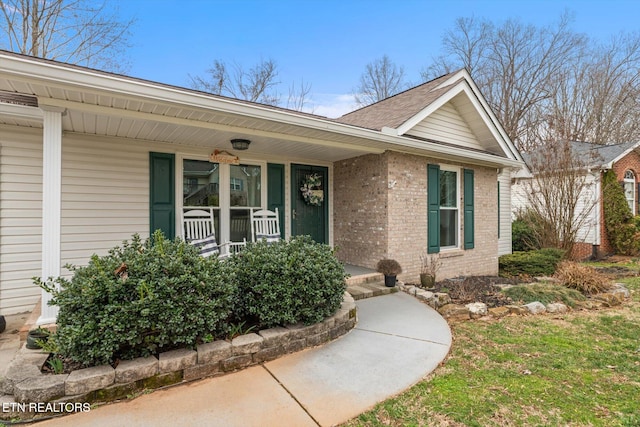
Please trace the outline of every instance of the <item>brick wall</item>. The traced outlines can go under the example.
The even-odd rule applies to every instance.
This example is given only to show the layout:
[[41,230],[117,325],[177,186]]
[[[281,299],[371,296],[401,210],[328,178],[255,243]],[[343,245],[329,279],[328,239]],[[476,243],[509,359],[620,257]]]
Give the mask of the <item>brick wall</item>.
[[[427,164],[432,163],[474,169],[475,199],[475,248],[470,250],[442,251],[442,266],[438,274],[438,279],[463,275],[494,275],[498,273],[497,169],[469,165],[439,162],[428,158],[393,152],[387,152],[381,155],[368,155],[334,163],[334,240],[340,259],[345,262],[373,268],[378,260],[385,257],[394,258],[401,263],[403,270],[400,280],[417,282],[420,271],[420,254],[426,252],[427,240]],[[463,197],[461,184],[459,197],[461,209]],[[460,215],[460,236],[463,232],[462,215]]]
[[370,268],[374,268],[378,260],[387,256],[387,171],[385,155],[365,155],[359,157],[336,162],[333,167],[334,181],[333,195],[334,199],[334,244],[338,250],[337,254],[340,260],[347,263]]

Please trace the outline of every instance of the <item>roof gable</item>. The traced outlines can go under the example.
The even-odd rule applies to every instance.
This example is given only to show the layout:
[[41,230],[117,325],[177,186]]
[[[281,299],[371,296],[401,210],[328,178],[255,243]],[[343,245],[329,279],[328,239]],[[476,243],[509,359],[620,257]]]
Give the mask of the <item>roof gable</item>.
[[504,157],[521,160],[521,156],[494,115],[475,84],[466,70],[461,70],[443,76],[393,96],[340,117],[335,121],[376,130],[392,135],[415,137],[482,150]]

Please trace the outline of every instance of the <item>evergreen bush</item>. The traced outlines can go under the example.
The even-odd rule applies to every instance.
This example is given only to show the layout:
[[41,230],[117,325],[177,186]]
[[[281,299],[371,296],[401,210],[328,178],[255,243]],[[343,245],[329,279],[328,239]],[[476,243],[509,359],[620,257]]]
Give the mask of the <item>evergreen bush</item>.
[[117,359],[128,359],[148,355],[178,347],[192,347],[206,335],[221,336],[225,334],[234,303],[235,293],[232,288],[233,270],[231,266],[212,257],[203,259],[194,247],[179,239],[169,241],[158,230],[152,238],[143,242],[138,235],[109,251],[108,255],[101,257],[94,255],[86,267],[66,266],[74,273],[71,280],[62,277],[54,280],[61,286],[58,291],[50,281],[46,284],[36,278],[37,283],[53,294],[52,303],[59,306],[55,340],[61,354],[85,365],[111,364]]
[[344,266],[334,256],[334,250],[327,245],[315,243],[309,236],[300,236],[287,241],[249,243],[240,257],[234,257],[227,261],[235,271],[234,282],[238,292],[238,301],[236,315],[241,319],[247,319],[265,328],[302,322],[308,324],[318,322],[331,315],[340,307],[346,287]]
[[499,257],[499,265],[500,275],[504,277],[509,277],[528,276],[532,277],[539,276],[551,276],[555,271],[557,265],[564,256],[564,251],[560,249],[550,248],[547,248],[538,250],[526,252],[517,252]]
[[625,197],[624,190],[618,181],[613,170],[608,170],[603,175],[603,183],[602,185],[605,228],[610,242],[616,253],[626,255],[637,255],[640,251],[640,234],[634,218]]

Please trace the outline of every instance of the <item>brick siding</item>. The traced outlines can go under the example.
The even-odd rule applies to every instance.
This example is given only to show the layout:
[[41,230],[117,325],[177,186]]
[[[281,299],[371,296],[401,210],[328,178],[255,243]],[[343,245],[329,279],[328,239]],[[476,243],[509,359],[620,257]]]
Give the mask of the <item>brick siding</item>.
[[[417,281],[420,271],[420,254],[427,250],[427,164],[431,163],[473,169],[475,190],[475,248],[470,250],[441,251],[442,264],[437,280],[463,275],[495,275],[498,271],[497,169],[454,163],[445,163],[423,157],[394,152],[387,152],[380,155],[368,155],[337,162],[334,166],[334,240],[340,259],[345,262],[366,267],[373,268],[378,260],[385,257],[397,259],[404,269],[400,279],[406,281]],[[459,175],[460,184],[459,205],[462,210],[462,170]],[[463,233],[462,215],[460,215],[459,234]]]

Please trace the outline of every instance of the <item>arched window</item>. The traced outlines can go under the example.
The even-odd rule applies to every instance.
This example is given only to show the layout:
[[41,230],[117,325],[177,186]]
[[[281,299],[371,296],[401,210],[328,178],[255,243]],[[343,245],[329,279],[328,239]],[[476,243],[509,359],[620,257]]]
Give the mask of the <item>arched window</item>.
[[637,214],[636,209],[636,190],[635,192],[636,184],[636,180],[634,172],[630,170],[626,170],[624,176],[624,187],[625,197],[628,203],[630,209],[633,215]]

